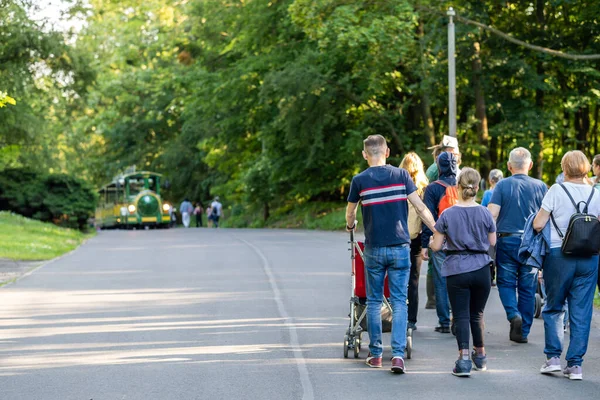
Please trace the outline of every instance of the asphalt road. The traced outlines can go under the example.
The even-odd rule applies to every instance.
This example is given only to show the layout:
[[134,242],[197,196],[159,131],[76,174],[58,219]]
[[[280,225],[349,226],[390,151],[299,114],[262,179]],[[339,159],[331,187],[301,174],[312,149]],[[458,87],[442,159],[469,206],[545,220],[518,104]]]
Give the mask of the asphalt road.
[[[377,370],[364,366],[365,347],[359,360],[342,357],[342,342],[348,319],[350,288],[350,264],[346,234],[302,231],[180,229],[156,231],[105,231],[73,253],[51,263],[12,285],[0,289],[0,400],[205,399],[323,399],[405,398],[416,399],[600,399],[600,326],[597,314],[584,364],[584,381],[569,381],[560,375],[544,376],[537,372],[543,361],[543,322],[535,320],[529,344],[516,344],[508,341],[508,325],[495,288],[492,292],[486,315],[486,344],[489,370],[462,380],[450,374],[456,354],[456,343],[452,335],[435,333],[435,311],[423,309],[425,280],[422,274],[421,307],[412,360],[407,361],[407,375],[393,375],[388,368]],[[384,355],[384,366],[389,366],[389,346]],[[384,334],[384,343],[389,345],[389,334]]]

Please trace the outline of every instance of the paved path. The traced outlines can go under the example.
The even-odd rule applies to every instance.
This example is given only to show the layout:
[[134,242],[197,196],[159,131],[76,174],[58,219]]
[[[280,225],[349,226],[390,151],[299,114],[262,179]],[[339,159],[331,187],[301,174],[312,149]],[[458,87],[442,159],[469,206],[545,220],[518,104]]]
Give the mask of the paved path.
[[366,367],[362,360],[342,359],[342,341],[346,327],[350,292],[349,261],[345,234],[298,231],[180,229],[163,231],[104,231],[77,251],[0,290],[0,400],[175,399],[341,399],[388,398],[433,399],[598,399],[600,395],[600,326],[595,321],[582,382],[571,382],[559,375],[548,377],[537,373],[543,359],[543,323],[536,319],[529,344],[521,345],[508,342],[508,327],[495,289],[492,293],[486,317],[486,338],[490,370],[463,380],[449,375],[457,351],[453,336],[435,333],[435,311],[421,308],[413,359],[407,362],[408,374],[400,376]]

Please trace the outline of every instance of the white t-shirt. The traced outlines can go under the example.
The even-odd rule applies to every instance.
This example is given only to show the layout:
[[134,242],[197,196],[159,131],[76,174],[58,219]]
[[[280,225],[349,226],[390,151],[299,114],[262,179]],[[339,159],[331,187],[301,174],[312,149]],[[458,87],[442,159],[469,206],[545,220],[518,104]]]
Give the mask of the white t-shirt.
[[[222,205],[221,203],[217,201],[213,201],[211,204],[211,208],[214,210],[216,210],[216,215],[220,217],[222,212]],[[214,211],[213,212],[214,214]]]
[[[571,217],[576,211],[570,199],[563,189],[559,184],[555,184],[549,189],[542,202],[542,208],[553,215],[557,224],[564,237]],[[587,184],[576,184],[568,182],[562,183],[568,190],[576,204],[581,201],[586,202],[593,189],[595,193],[588,207],[588,213],[596,216],[600,216],[600,193]],[[548,221],[551,227],[551,248],[561,247],[562,241],[555,228],[551,220]],[[581,204],[582,211],[585,206]]]

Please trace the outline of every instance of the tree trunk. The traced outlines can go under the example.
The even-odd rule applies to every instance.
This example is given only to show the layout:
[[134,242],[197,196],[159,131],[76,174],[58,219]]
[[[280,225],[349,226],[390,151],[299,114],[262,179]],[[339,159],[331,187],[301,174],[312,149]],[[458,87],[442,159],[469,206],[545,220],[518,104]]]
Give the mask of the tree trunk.
[[473,75],[473,84],[475,95],[475,114],[477,121],[476,125],[480,146],[481,144],[480,159],[480,170],[483,178],[486,179],[489,173],[490,169],[489,136],[485,99],[481,81],[482,69],[480,54],[480,42],[474,42],[474,54],[472,63]]
[[590,128],[589,106],[585,106],[578,109],[575,114],[575,118],[574,122],[576,133],[576,146],[578,150],[585,151],[586,145],[587,145],[588,135]]

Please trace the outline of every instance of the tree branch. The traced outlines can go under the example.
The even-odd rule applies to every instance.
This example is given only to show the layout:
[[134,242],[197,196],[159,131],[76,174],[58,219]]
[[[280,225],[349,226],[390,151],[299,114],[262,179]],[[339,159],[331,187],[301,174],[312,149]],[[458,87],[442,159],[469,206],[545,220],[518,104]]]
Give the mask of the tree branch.
[[[455,14],[454,18],[459,21],[468,24],[476,26],[489,31],[505,39],[506,40],[529,49],[554,56],[574,60],[595,60],[600,59],[600,54],[593,54],[585,55],[571,54],[535,45],[530,44],[515,38],[499,30],[492,27]],[[421,6],[417,6],[417,8],[427,12],[434,13],[446,16],[446,14],[440,11]]]

